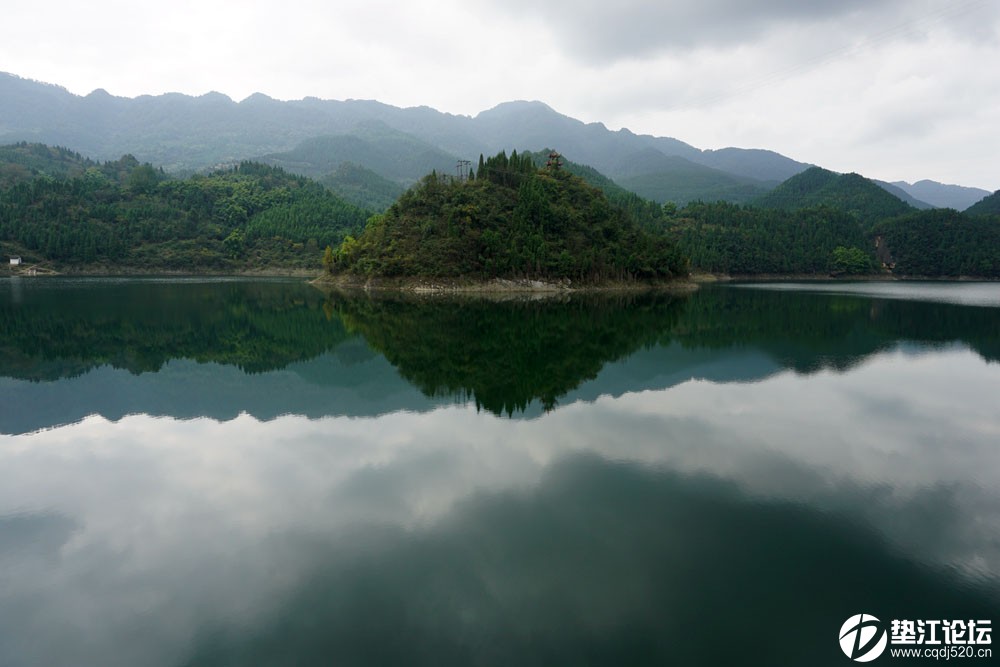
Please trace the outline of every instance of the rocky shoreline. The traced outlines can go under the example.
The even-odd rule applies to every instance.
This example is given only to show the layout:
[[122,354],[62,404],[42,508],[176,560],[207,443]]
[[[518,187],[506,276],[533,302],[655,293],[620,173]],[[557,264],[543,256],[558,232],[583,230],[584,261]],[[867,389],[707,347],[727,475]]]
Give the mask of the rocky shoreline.
[[319,289],[409,292],[423,294],[445,293],[492,294],[516,293],[557,294],[577,292],[632,291],[661,290],[680,292],[689,292],[699,289],[694,281],[687,279],[653,282],[609,282],[597,284],[577,284],[567,279],[548,281],[533,279],[507,279],[497,278],[485,281],[455,278],[372,278],[350,275],[335,275],[323,274],[310,282]]

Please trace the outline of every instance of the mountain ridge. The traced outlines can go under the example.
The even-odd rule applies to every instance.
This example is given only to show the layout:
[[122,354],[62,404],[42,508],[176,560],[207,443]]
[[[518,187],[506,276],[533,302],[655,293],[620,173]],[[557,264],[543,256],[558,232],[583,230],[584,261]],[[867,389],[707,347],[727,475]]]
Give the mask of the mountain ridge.
[[99,90],[80,97],[64,88],[0,73],[0,144],[24,141],[66,146],[97,159],[113,159],[127,152],[171,171],[194,171],[292,149],[305,139],[348,133],[362,120],[376,120],[435,146],[441,151],[468,159],[513,147],[532,150],[551,145],[614,177],[612,166],[645,147],[719,168],[720,155],[743,156],[753,162],[758,155],[768,155],[768,163],[756,169],[757,177],[778,181],[809,166],[761,148],[759,153],[735,148],[705,152],[675,138],[636,134],[627,129],[612,131],[601,123],[587,123],[559,113],[543,102],[516,101],[501,103],[472,117],[439,112],[426,106],[399,108],[373,100],[322,100],[312,97],[282,102],[257,92],[238,102],[219,92],[210,92],[196,97],[177,93],[120,98]]
[[790,211],[824,205],[840,209],[854,216],[861,222],[873,223],[879,219],[902,215],[916,209],[874,181],[856,173],[841,174],[818,167],[812,167],[782,183],[770,192],[750,203],[758,208],[772,208]]
[[912,196],[937,208],[949,208],[961,211],[968,208],[990,194],[990,192],[983,189],[951,184],[946,184],[924,179],[911,184],[905,181],[897,181],[892,183]]
[[[675,138],[634,133],[627,128],[612,130],[599,122],[585,122],[562,114],[540,100],[505,101],[472,116],[442,112],[427,106],[397,107],[375,100],[325,100],[310,96],[297,100],[278,100],[258,91],[238,101],[214,90],[197,96],[174,92],[133,97],[115,96],[99,88],[82,97],[64,87],[0,72],[0,145],[26,141],[66,147],[97,160],[113,160],[126,153],[175,173],[203,171],[294,149],[302,142],[320,137],[350,134],[363,121],[377,121],[429,144],[442,153],[473,160],[480,154],[491,155],[502,149],[535,150],[549,145],[618,181],[624,175],[616,171],[632,157],[652,148],[666,157],[683,158],[695,166],[720,171],[729,176],[690,196],[697,198],[742,201],[814,166],[763,148],[700,149]],[[892,183],[920,202],[963,210],[990,193],[982,190],[924,180],[911,185],[902,181]],[[654,170],[638,175],[647,196],[670,191],[672,174]],[[703,170],[690,166],[685,177],[706,176]],[[422,174],[413,173],[400,180],[416,181]]]
[[972,215],[983,215],[1000,214],[1000,190],[986,196],[965,210],[966,213]]

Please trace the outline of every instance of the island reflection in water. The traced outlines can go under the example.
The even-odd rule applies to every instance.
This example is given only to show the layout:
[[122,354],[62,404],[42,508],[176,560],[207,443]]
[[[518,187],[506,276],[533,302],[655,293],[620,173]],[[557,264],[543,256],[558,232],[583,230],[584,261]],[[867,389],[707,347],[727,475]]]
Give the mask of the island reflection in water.
[[[0,664],[663,664],[835,664],[845,660],[834,638],[844,619],[862,611],[884,618],[997,618],[1000,517],[997,309],[840,295],[712,288],[686,298],[653,295],[506,303],[332,298],[287,282],[90,283],[24,288],[19,300],[6,302],[1,390],[5,405],[0,443],[0,560],[5,594],[0,604]],[[31,341],[42,339],[73,330],[78,339],[62,348]]]

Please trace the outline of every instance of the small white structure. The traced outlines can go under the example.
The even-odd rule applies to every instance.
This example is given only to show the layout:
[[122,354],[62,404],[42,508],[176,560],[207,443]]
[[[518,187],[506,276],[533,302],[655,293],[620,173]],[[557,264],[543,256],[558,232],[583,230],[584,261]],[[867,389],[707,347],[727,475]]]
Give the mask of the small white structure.
[[21,263],[21,258],[18,256],[14,256],[10,257],[10,265],[13,266],[19,266]]

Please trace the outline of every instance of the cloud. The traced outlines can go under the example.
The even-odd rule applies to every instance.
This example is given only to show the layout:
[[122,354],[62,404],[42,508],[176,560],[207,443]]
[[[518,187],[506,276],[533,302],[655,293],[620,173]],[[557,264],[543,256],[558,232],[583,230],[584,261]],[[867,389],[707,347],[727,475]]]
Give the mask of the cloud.
[[[702,148],[734,146],[769,148],[806,162],[891,180],[933,179],[997,189],[994,129],[1000,94],[991,64],[1000,54],[1000,4],[991,0],[705,0],[697,3],[684,0],[547,0],[348,1],[288,0],[279,7],[226,0],[180,0],[167,9],[119,0],[40,4],[16,0],[5,11],[0,30],[0,61],[7,72],[64,86],[81,95],[99,87],[124,96],[175,91],[198,95],[216,89],[238,100],[258,91],[277,98],[375,99],[398,106],[424,105],[469,116],[511,99],[540,99],[570,116],[660,136],[673,136]],[[887,149],[887,138],[900,140]]]
[[899,0],[843,0],[839,2],[820,0],[768,0],[750,3],[742,0],[706,0],[696,3],[679,0],[648,2],[633,0],[611,4],[602,0],[555,0],[539,3],[529,0],[512,0],[501,5],[506,11],[531,16],[545,23],[564,48],[578,58],[591,63],[628,58],[643,58],[657,53],[685,51],[695,47],[731,47],[752,42],[776,28],[792,25],[815,25],[862,16],[914,7],[924,3],[903,2]]
[[[768,596],[798,592],[787,571],[807,572],[827,597],[836,593],[818,573],[827,572],[826,547],[866,572],[889,598],[918,593],[942,615],[953,605],[986,604],[951,579],[997,572],[1000,456],[988,436],[1000,429],[991,392],[996,376],[973,352],[956,350],[900,362],[900,351],[879,356],[850,373],[776,374],[760,384],[689,381],[668,389],[571,402],[537,420],[507,421],[462,405],[424,413],[398,412],[374,419],[281,417],[265,423],[244,415],[225,422],[128,416],[114,423],[100,417],[24,436],[0,436],[0,582],[6,585],[0,616],[0,664],[150,665],[261,662],[268,646],[336,639],[338,647],[353,645],[345,629],[409,619],[413,641],[484,636],[508,621],[523,631],[554,618],[552,637],[592,636],[607,642],[634,617],[667,618],[707,599],[699,583],[710,577],[738,618],[756,608],[752,597],[728,595],[749,581]],[[916,573],[909,564],[918,561],[940,574]],[[843,421],[866,425],[846,438]],[[933,425],[947,424],[947,448]],[[393,643],[416,657],[419,646]]]

